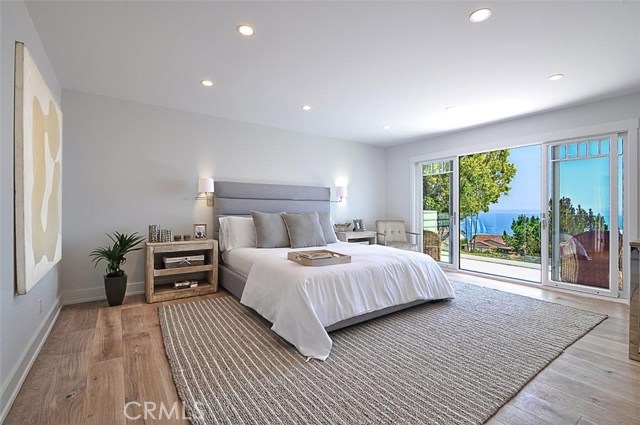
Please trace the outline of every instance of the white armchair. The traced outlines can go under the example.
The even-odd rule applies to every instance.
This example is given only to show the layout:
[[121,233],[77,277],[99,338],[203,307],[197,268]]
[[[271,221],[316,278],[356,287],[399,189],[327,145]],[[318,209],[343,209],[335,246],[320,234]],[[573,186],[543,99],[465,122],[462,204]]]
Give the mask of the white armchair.
[[[405,222],[402,220],[376,220],[376,226],[377,240],[379,244],[405,250],[419,251],[417,240],[419,233],[410,232],[406,230]],[[409,235],[415,236],[416,243],[413,243],[408,239]]]

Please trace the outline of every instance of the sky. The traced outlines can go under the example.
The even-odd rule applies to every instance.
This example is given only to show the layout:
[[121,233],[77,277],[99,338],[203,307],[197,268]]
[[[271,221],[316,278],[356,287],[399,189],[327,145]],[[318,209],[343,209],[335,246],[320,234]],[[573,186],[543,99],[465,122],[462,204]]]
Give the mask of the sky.
[[[609,212],[608,201],[610,197],[609,184],[609,170],[607,158],[593,158],[581,160],[563,162],[560,167],[560,195],[570,198],[574,206],[580,205],[586,210],[592,208],[594,212],[604,214],[607,222],[609,221]],[[531,213],[540,211],[541,185],[541,146],[529,146],[518,148],[510,149],[510,161],[516,166],[517,172],[510,185],[511,189],[510,193],[501,197],[498,203],[490,206],[490,212],[510,212],[519,211]]]
[[593,209],[594,213],[602,213],[605,217],[605,221],[609,223],[609,202],[610,198],[609,177],[609,158],[593,158],[582,160],[565,162],[561,164],[560,173],[560,191],[561,195],[571,198],[572,203],[576,208],[579,204],[586,210]]
[[490,208],[490,212],[520,211],[525,212],[540,212],[541,186],[540,187],[541,176],[541,146],[529,146],[519,148],[510,149],[510,155],[509,159],[515,166],[517,171],[510,185],[511,189],[510,194],[502,196],[497,204],[493,204]]

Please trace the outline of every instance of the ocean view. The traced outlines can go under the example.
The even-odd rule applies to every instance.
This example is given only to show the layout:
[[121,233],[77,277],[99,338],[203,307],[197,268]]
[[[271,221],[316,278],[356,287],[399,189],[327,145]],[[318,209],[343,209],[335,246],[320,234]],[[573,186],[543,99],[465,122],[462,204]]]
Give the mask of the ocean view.
[[[511,226],[512,222],[520,215],[533,216],[540,217],[540,212],[536,210],[531,210],[527,211],[501,211],[484,213],[480,213],[477,218],[477,227],[474,227],[476,234],[481,234],[502,235],[505,230],[507,234],[512,235]],[[463,231],[472,224],[472,219],[468,217],[461,221],[460,226]]]

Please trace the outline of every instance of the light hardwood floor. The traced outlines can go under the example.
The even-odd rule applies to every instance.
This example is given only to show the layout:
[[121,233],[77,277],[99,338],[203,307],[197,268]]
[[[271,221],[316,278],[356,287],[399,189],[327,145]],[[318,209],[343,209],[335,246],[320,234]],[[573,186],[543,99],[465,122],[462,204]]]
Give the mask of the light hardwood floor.
[[[147,305],[142,295],[128,298],[123,306],[108,308],[105,301],[65,306],[60,316],[18,395],[6,420],[5,424],[58,424],[189,423],[185,420],[155,420],[151,417],[129,420],[125,418],[124,407],[127,402],[153,401],[158,407],[162,403],[168,408],[179,402],[164,351],[157,311],[159,304]],[[640,364],[627,359],[628,308],[626,304],[485,279],[451,272],[452,279],[489,287],[579,308],[604,313],[611,316],[571,347],[536,377],[487,423],[493,425],[630,424],[640,424]],[[130,404],[129,415],[136,416],[143,411]],[[200,298],[226,296],[224,291]],[[193,298],[174,302],[190,302]]]

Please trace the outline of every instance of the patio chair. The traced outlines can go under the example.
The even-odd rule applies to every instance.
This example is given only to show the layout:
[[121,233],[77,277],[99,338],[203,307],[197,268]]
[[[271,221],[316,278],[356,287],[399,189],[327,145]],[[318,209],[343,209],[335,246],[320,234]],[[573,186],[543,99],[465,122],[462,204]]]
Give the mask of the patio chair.
[[419,235],[418,233],[410,232],[406,230],[405,222],[402,220],[376,220],[377,243],[379,244],[405,250],[415,251],[419,251],[417,243],[411,243],[408,239],[408,235],[413,235],[417,238]]
[[[576,283],[588,286],[607,288],[609,287],[609,258],[610,252],[609,235],[609,231],[604,231],[592,230],[580,233],[572,237],[567,241],[560,244],[561,267],[560,274],[561,280],[564,282]],[[619,261],[621,260],[622,252],[622,238],[620,234],[619,241]]]
[[423,253],[427,254],[437,261],[440,261],[441,241],[439,234],[435,232],[427,230],[423,230]]

